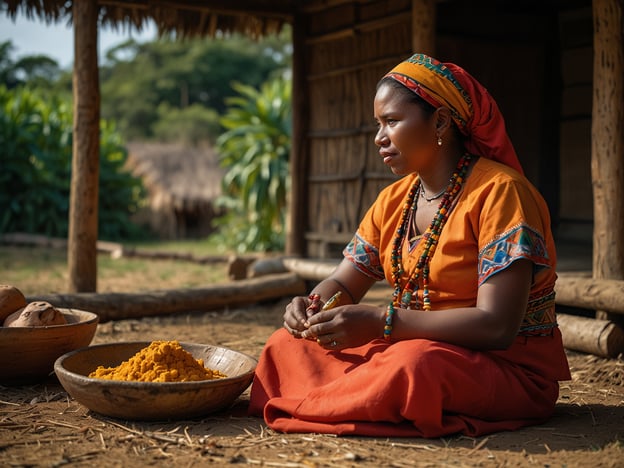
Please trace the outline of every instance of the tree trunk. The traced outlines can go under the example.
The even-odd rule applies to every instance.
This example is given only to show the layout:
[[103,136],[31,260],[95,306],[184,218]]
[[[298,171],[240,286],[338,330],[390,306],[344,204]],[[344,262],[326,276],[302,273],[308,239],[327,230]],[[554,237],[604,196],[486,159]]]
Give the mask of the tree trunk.
[[245,280],[202,288],[151,291],[138,293],[108,293],[104,294],[90,293],[66,294],[52,294],[27,297],[28,302],[45,301],[56,307],[71,308],[93,312],[97,314],[101,323],[106,321],[157,316],[185,312],[212,310],[232,306],[237,306],[290,296],[306,294],[306,283],[294,273],[288,273]]
[[83,1],[73,3],[74,44],[73,99],[74,103],[73,130],[73,147],[70,204],[68,248],[69,292],[96,292],[97,282],[97,260],[98,210],[99,158],[99,136],[100,102],[97,51],[97,35],[98,9],[97,2]]
[[[591,160],[592,180],[594,192],[593,277],[599,279],[624,280],[624,85],[623,4],[622,0],[593,0],[594,39],[593,94],[592,125],[592,151]],[[599,313],[598,318],[607,318],[607,314]]]
[[433,0],[412,0],[412,49],[414,53],[423,53],[431,56],[435,56],[436,18],[436,2]]

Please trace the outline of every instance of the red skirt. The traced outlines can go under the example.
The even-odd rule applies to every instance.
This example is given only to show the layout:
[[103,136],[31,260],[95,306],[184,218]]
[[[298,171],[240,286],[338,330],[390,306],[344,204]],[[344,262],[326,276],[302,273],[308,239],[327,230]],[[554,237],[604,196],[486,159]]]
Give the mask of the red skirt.
[[571,378],[558,328],[550,337],[518,337],[513,345],[505,351],[489,352],[475,351],[444,343],[418,339],[389,343],[378,339],[363,346],[339,351],[327,351],[313,341],[295,339],[283,328],[270,337],[261,355],[251,391],[249,411],[251,415],[262,416],[270,428],[283,432],[328,433],[342,435],[437,437],[457,433],[474,436],[541,423],[553,414],[559,390],[558,381]]

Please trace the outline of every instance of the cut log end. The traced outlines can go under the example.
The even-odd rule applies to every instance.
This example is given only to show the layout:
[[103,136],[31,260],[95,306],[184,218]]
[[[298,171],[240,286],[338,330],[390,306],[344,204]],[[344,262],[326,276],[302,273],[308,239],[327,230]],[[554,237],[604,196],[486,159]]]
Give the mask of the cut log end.
[[614,323],[610,321],[577,316],[559,313],[558,316],[558,322],[562,335],[564,347],[568,349],[592,354],[603,357],[613,358],[624,352],[624,330]]

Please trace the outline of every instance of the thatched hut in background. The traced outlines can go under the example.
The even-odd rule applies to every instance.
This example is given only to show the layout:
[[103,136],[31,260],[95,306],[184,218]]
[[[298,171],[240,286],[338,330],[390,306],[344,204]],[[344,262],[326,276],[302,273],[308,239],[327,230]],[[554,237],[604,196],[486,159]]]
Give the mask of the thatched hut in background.
[[136,221],[147,226],[162,239],[176,239],[204,237],[213,231],[212,220],[223,213],[215,206],[215,200],[221,193],[221,181],[224,171],[219,165],[217,155],[210,146],[192,147],[168,143],[129,143],[128,166],[134,175],[142,179],[148,193],[148,201],[145,207],[138,213]]

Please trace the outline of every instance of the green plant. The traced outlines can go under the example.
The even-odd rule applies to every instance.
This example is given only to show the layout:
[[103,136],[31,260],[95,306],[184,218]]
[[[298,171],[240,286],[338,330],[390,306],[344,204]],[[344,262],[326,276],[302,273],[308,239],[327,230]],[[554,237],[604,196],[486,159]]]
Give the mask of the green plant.
[[227,169],[223,182],[224,195],[218,202],[228,210],[226,216],[218,220],[217,225],[225,242],[239,251],[284,249],[284,238],[286,198],[288,183],[291,125],[291,87],[289,79],[277,78],[263,84],[259,90],[240,83],[232,84],[239,96],[227,99],[229,108],[220,123],[228,130],[216,140],[221,165]]
[[[68,229],[73,124],[70,104],[52,94],[20,87],[10,90],[0,85],[0,165],[2,169],[0,173],[0,232],[14,232],[19,231],[66,238]],[[140,206],[144,191],[141,181],[124,170],[127,153],[118,134],[110,123],[102,120],[100,142],[99,238],[115,240],[128,236],[141,235],[140,231],[129,222],[129,217]]]
[[68,179],[71,157],[71,117],[70,110],[66,104],[51,97],[46,101],[38,97],[35,92],[27,89],[17,88],[10,91],[0,86],[0,141],[2,165],[3,169],[0,173],[0,185],[4,188],[0,193],[0,232],[22,231],[52,235],[67,231],[67,227],[69,188]]

